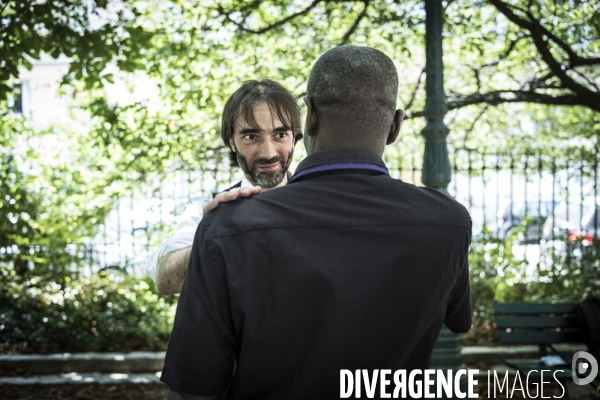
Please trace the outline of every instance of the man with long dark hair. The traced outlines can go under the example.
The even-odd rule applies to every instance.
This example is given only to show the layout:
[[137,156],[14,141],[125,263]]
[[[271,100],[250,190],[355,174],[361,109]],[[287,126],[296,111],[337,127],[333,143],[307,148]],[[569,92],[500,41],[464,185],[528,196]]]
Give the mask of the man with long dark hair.
[[240,167],[244,173],[243,179],[218,196],[202,210],[202,205],[191,204],[186,210],[183,220],[179,223],[170,237],[161,243],[159,247],[147,260],[146,267],[148,275],[155,279],[159,291],[163,294],[178,294],[181,290],[189,263],[194,235],[204,213],[214,208],[219,201],[228,201],[240,196],[245,196],[285,185],[289,177],[288,169],[292,160],[294,146],[302,137],[299,106],[297,101],[291,92],[275,81],[264,79],[260,81],[253,80],[245,82],[227,101],[222,114],[221,138],[229,151],[231,167]]

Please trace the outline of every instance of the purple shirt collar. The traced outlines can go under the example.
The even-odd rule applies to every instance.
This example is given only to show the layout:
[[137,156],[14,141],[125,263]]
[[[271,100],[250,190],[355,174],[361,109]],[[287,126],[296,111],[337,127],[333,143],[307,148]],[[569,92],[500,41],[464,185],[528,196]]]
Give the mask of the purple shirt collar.
[[318,152],[310,155],[301,162],[294,175],[289,182],[293,182],[303,177],[314,173],[338,170],[358,169],[374,171],[389,175],[389,173],[381,157],[374,153],[367,150],[359,149],[348,149],[340,148]]

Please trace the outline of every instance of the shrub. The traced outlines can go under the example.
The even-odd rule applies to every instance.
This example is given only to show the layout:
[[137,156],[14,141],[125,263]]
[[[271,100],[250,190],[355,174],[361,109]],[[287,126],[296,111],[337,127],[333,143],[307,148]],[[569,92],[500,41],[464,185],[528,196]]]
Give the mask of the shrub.
[[519,234],[526,232],[528,221],[525,220],[518,229],[511,232],[506,240],[500,240],[487,229],[480,235],[474,238],[469,255],[471,294],[473,303],[474,327],[465,338],[465,344],[488,344],[496,339],[495,318],[493,308],[494,301],[505,302],[581,302],[590,294],[600,294],[600,247],[597,242],[585,247],[583,254],[577,252],[582,248],[580,244],[570,242],[566,237],[557,239],[554,243],[563,243],[563,248],[556,250],[551,246],[542,247],[542,254],[537,265],[531,266],[526,258],[516,256],[514,248],[518,241]]
[[63,285],[50,281],[22,280],[11,269],[0,272],[0,351],[46,353],[57,352],[104,351],[165,350],[172,326],[177,298],[173,296],[164,297],[156,292],[154,283],[148,278],[140,279],[119,275],[103,275],[73,280],[66,278]]

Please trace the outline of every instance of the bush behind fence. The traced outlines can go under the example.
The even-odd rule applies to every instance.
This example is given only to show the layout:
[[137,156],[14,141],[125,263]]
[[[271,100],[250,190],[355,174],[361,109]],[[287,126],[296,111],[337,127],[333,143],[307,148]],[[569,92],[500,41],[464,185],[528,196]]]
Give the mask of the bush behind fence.
[[[177,298],[160,296],[148,278],[143,278],[145,259],[172,230],[190,201],[199,204],[210,198],[211,193],[238,181],[241,175],[230,170],[225,162],[215,162],[209,170],[191,170],[180,167],[158,176],[141,178],[114,196],[111,209],[97,226],[92,236],[68,243],[58,242],[51,254],[62,253],[61,257],[45,261],[49,274],[35,277],[36,262],[54,245],[50,239],[32,246],[20,241],[18,232],[11,232],[13,243],[0,249],[1,282],[0,299],[0,346],[18,351],[61,351],[93,349],[164,349]],[[558,155],[529,151],[500,154],[462,150],[451,151],[452,180],[448,191],[470,211],[474,224],[474,232],[470,255],[471,287],[477,330],[490,331],[493,301],[580,301],[590,293],[598,293],[600,286],[600,256],[598,236],[598,161],[596,148],[567,149]],[[391,176],[420,185],[419,153],[413,153],[407,157],[398,158],[386,157]]]

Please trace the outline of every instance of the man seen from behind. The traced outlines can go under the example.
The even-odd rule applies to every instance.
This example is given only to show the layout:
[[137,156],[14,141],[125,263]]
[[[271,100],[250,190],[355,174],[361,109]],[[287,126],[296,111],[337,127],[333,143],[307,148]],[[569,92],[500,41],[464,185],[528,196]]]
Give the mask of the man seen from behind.
[[[285,187],[219,206],[204,218],[197,231],[161,378],[171,389],[171,399],[212,399],[219,395],[226,399],[339,399],[340,370],[425,369],[443,323],[454,332],[466,332],[471,326],[471,305],[468,278],[468,250],[471,239],[471,220],[465,208],[439,191],[407,184],[390,177],[382,157],[386,144],[392,144],[398,136],[404,112],[396,109],[398,78],[393,62],[383,53],[373,48],[342,46],[326,52],[314,65],[307,85],[305,143],[308,154]],[[233,359],[237,365],[231,382],[227,370]]]

